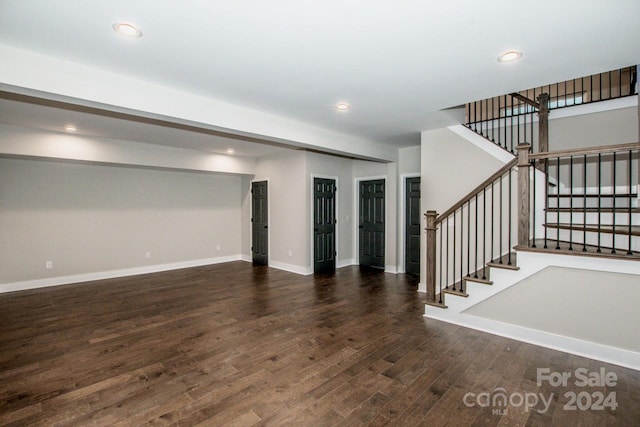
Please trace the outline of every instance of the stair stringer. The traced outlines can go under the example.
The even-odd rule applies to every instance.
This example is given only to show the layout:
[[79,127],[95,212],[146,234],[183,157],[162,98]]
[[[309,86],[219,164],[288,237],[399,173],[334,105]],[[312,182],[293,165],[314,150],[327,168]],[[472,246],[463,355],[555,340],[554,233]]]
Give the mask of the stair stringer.
[[640,353],[561,335],[541,330],[536,330],[464,313],[468,309],[518,283],[545,268],[550,266],[640,275],[640,262],[633,260],[627,260],[528,252],[519,251],[517,255],[517,263],[520,269],[516,271],[491,267],[490,275],[494,285],[467,282],[468,298],[447,295],[446,303],[449,308],[443,309],[426,306],[424,316],[430,318],[537,345],[634,369],[640,370]]

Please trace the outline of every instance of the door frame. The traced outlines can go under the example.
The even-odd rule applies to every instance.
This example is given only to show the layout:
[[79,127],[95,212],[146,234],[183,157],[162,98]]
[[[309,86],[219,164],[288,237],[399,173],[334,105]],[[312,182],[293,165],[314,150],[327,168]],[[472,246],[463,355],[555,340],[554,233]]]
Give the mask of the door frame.
[[339,177],[312,173],[310,176],[310,181],[309,185],[310,191],[309,203],[310,207],[309,224],[309,260],[312,273],[314,269],[314,232],[313,228],[314,220],[314,178],[327,179],[334,180],[336,184],[335,203],[335,217],[337,221],[335,225],[335,237],[336,265],[336,269],[340,268],[341,266],[338,261],[338,257],[340,253],[339,248],[339,234],[340,219],[339,198],[340,192]]
[[[360,181],[380,180],[384,180],[385,184],[385,259],[388,252],[386,249],[387,239],[390,224],[388,220],[389,210],[388,189],[388,175],[378,175],[374,176],[367,176],[354,178],[353,219],[353,227],[354,265],[360,265],[359,252],[359,220],[360,208],[359,204],[360,194]],[[387,270],[386,258],[385,260],[385,273]]]
[[406,273],[406,202],[407,204],[406,195],[406,179],[409,178],[421,177],[421,173],[407,173],[400,175],[401,185],[401,200],[399,212],[399,224],[401,232],[399,234],[399,260],[398,273]]
[[249,186],[249,199],[250,199],[248,212],[249,218],[249,247],[250,251],[249,256],[249,261],[251,261],[253,257],[253,252],[251,249],[253,245],[253,231],[252,233],[253,222],[251,221],[252,209],[252,200],[251,196],[252,184],[255,182],[267,182],[267,222],[268,226],[267,231],[267,241],[268,239],[267,252],[268,252],[267,261],[268,266],[272,265],[271,264],[271,189],[270,180],[267,176],[266,178],[255,178],[251,179]]

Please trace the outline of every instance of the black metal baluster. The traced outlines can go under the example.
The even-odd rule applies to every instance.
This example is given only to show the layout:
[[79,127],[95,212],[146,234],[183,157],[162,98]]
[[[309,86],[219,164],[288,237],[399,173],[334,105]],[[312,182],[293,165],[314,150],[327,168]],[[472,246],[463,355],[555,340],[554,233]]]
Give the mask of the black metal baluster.
[[490,257],[490,261],[493,261],[494,237],[494,196],[495,190],[494,192],[494,187],[495,179],[491,184],[491,238]]
[[628,250],[627,255],[633,255],[632,248],[632,197],[633,199],[632,192],[633,194],[632,187],[632,150],[629,150],[629,161],[628,165],[629,187],[628,224]]
[[533,176],[533,195],[532,200],[533,198],[532,207],[532,240],[531,247],[536,248],[536,190],[536,163],[534,158],[532,162],[533,167],[531,169]]
[[486,135],[484,135],[484,130],[482,135],[486,137],[485,138],[489,139],[488,124],[487,125],[488,111],[488,99],[485,99],[484,102],[483,113],[482,117],[483,121],[483,128],[486,128]]
[[460,268],[461,286],[462,286],[464,274],[463,275],[464,247],[464,204],[460,207],[461,212],[460,216],[461,220],[460,239],[461,239],[460,246]]
[[619,77],[619,91],[618,93],[619,97],[622,97],[622,73],[623,69],[619,69],[618,71]]
[[570,190],[570,195],[569,200],[570,204],[569,215],[569,224],[570,222],[569,231],[569,250],[572,251],[573,249],[573,189],[574,191],[573,184],[573,156],[570,156],[570,170],[569,168],[570,174],[569,180]]
[[614,254],[616,253],[616,194],[616,170],[617,166],[616,151],[613,154],[613,197],[612,220],[612,246],[611,253]]
[[601,176],[601,168],[602,164],[601,153],[598,153],[598,175],[597,173],[598,179],[598,222],[597,245],[597,253],[601,253],[601,197],[602,193]]
[[502,253],[503,231],[503,174],[500,177],[500,201],[499,218],[500,222],[499,235],[499,251],[498,255],[499,263],[502,264]]
[[482,260],[483,270],[483,274],[482,279],[486,281],[486,224],[486,185],[483,191],[483,255]]
[[470,277],[470,222],[471,224],[470,215],[471,209],[470,205],[470,201],[468,201],[467,204],[468,221],[467,222],[467,273],[467,277]]
[[519,105],[521,104],[518,104],[518,108],[517,125],[517,140],[515,145],[517,146],[521,143],[520,134],[520,107]]
[[446,266],[446,276],[445,287],[446,289],[449,285],[449,260],[448,262],[449,256],[449,216],[447,216],[446,221],[446,227],[447,231],[446,236]]
[[601,72],[598,76],[599,82],[599,97],[598,101],[601,101],[602,99],[602,74]]
[[586,244],[587,228],[586,226],[587,222],[587,157],[585,154],[583,157],[583,182],[584,186],[583,209],[583,221],[584,225],[583,236],[583,252],[587,252],[587,242]]
[[514,137],[514,132],[513,128],[514,116],[515,113],[513,104],[514,100],[512,95],[511,98],[511,116],[510,137],[510,146],[511,144],[510,150],[512,154],[514,151],[514,143],[513,139]]
[[495,126],[494,119],[495,121],[494,112],[494,98],[491,98],[491,139],[495,144]]
[[559,227],[560,219],[560,157],[557,157],[557,175],[556,198],[556,204],[557,208],[556,221],[557,221],[556,236],[557,244],[555,249],[558,250],[560,249],[560,231]]
[[475,247],[475,261],[474,278],[478,278],[477,271],[478,273],[478,193],[476,193],[475,198],[475,241],[474,239]]
[[507,103],[508,105],[507,95],[504,95],[504,108],[505,112],[504,117],[504,149],[507,150],[508,143],[507,128]]
[[473,106],[473,118],[474,116],[473,123],[473,129],[477,134],[477,101],[474,101]]
[[613,98],[612,95],[612,76],[611,71],[608,72],[609,88],[609,99]]
[[443,303],[442,296],[442,279],[443,277],[442,262],[444,255],[442,251],[443,239],[443,225],[441,221],[440,226],[440,258],[439,256],[440,261],[439,288],[440,292],[439,297],[439,303],[441,304]]
[[512,234],[511,230],[512,224],[512,170],[509,170],[508,189],[509,193],[508,202],[508,211],[509,209],[508,218],[508,226],[509,224],[508,231],[508,265],[512,264],[511,260],[512,240]]
[[501,140],[502,133],[501,130],[501,119],[502,115],[501,111],[501,98],[499,95],[498,100],[498,144],[501,148],[502,147]]
[[453,259],[452,266],[453,286],[453,291],[456,291],[456,211],[454,211],[453,214]]
[[544,159],[541,161],[545,164],[544,169],[545,179],[544,188],[545,192],[544,199],[544,207],[545,205],[544,214],[544,243],[543,248],[546,249],[548,248],[547,243],[547,231],[549,203],[549,199],[548,190],[550,184],[548,159]]
[[533,110],[530,114],[530,143],[532,148],[531,148],[535,153],[535,150],[533,150],[534,138],[534,124],[533,126],[534,120],[534,113]]
[[573,105],[576,105],[576,100],[577,90],[576,79],[573,79]]

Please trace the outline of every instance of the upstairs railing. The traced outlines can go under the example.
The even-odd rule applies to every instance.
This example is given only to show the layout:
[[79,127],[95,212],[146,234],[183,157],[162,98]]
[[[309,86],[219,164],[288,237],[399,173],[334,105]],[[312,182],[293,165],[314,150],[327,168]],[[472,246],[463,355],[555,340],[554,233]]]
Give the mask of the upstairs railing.
[[[519,165],[529,165],[534,168],[546,167],[547,174],[525,174],[523,186],[531,203],[529,237],[525,242],[518,242],[529,247],[572,251],[634,255],[640,251],[640,211],[638,195],[640,156],[640,142],[617,145],[529,154],[521,152]],[[545,193],[541,197],[540,188]]]
[[516,148],[518,156],[495,173],[441,215],[434,211],[426,212],[427,249],[426,282],[427,304],[445,308],[444,293],[466,295],[465,281],[488,282],[488,264],[508,267],[516,262],[511,249],[535,248],[621,256],[640,260],[640,208],[639,204],[640,146],[640,142],[591,148],[533,153],[529,144],[522,144]]
[[[466,105],[465,126],[515,155],[517,146],[524,143],[532,144],[534,152],[547,151],[546,147],[537,144],[538,139],[537,128],[534,124],[535,115],[542,106],[551,110],[624,97],[637,94],[637,68],[636,65],[615,70],[574,79],[473,102]],[[542,94],[548,94],[547,99],[539,99]]]

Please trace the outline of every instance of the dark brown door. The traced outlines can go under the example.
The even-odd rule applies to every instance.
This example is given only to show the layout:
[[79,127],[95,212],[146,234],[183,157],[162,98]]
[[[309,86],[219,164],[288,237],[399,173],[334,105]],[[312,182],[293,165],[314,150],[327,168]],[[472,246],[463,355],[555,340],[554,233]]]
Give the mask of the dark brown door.
[[267,181],[252,182],[251,194],[252,196],[252,215],[251,219],[252,225],[252,260],[254,265],[268,265],[268,201],[267,197],[268,191]]
[[406,178],[405,217],[405,273],[419,275],[420,273],[420,244],[421,226],[420,203],[420,177]]
[[359,188],[359,263],[361,265],[384,269],[385,265],[385,180],[372,180],[370,181],[361,181]]
[[334,271],[336,266],[336,237],[335,233],[336,221],[335,206],[336,182],[332,179],[314,178],[314,273],[321,273]]

